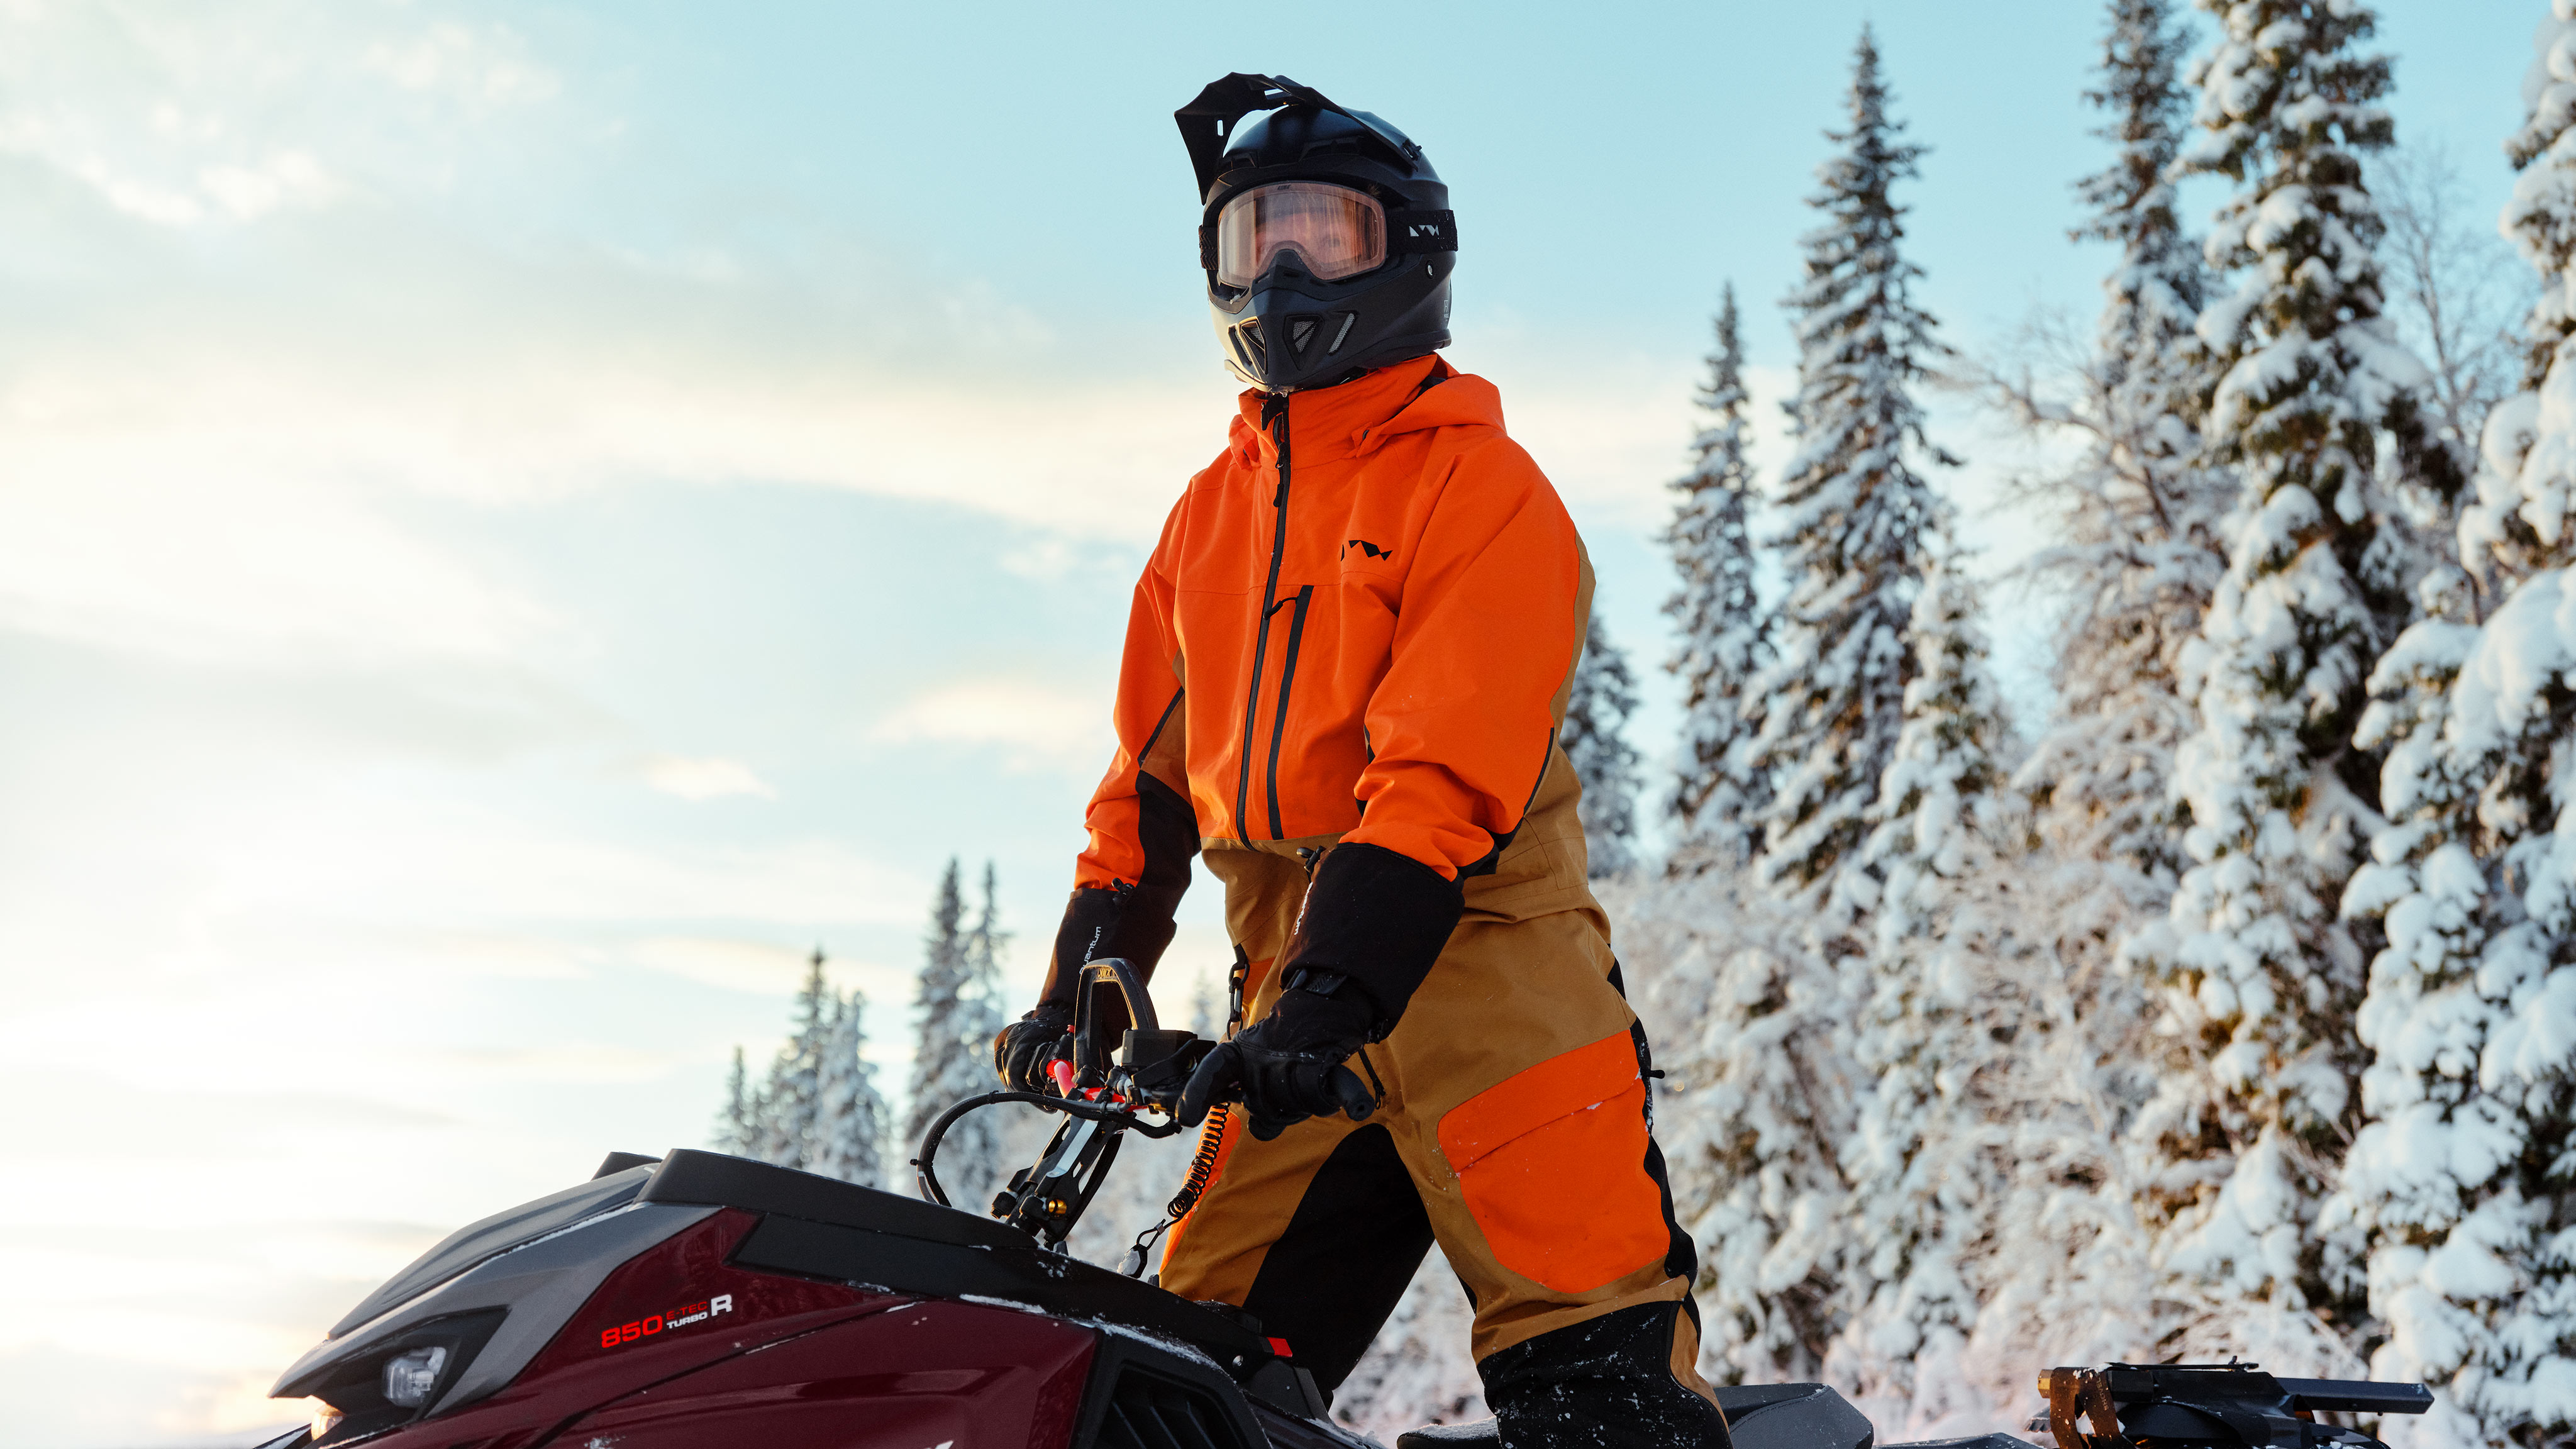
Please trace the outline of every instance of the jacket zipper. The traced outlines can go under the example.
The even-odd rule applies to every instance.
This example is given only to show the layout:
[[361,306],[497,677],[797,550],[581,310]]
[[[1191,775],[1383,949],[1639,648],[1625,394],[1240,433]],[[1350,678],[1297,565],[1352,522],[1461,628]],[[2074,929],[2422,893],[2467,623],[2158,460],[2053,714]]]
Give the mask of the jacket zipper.
[[[1248,843],[1252,836],[1246,819],[1259,694],[1265,670],[1267,641],[1272,617],[1282,602],[1275,597],[1283,560],[1291,468],[1288,393],[1268,394],[1263,405],[1262,424],[1271,430],[1275,442],[1277,482],[1274,498],[1274,536],[1263,602],[1258,618],[1251,684],[1247,695],[1239,761],[1238,784],[1234,822],[1241,837]],[[1274,838],[1278,837],[1274,807]]]
[[1281,683],[1275,706],[1275,716],[1268,762],[1267,799],[1269,820],[1273,840],[1285,839],[1277,780],[1277,776],[1293,680],[1314,585],[1301,586],[1294,598],[1291,628],[1283,663]]

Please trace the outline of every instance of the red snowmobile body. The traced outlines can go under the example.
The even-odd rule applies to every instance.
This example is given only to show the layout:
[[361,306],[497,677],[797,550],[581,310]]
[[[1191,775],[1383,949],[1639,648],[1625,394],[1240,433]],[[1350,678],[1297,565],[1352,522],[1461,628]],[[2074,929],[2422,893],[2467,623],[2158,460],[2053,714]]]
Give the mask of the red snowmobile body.
[[[1140,981],[1116,961],[1086,966],[1065,1098],[1004,1091],[958,1104],[930,1128],[919,1151],[925,1201],[716,1153],[678,1150],[661,1159],[614,1154],[591,1181],[462,1228],[369,1295],[277,1381],[274,1395],[319,1398],[339,1414],[261,1449],[369,1444],[370,1449],[1111,1449],[1376,1449],[1329,1419],[1325,1400],[1286,1344],[1236,1309],[1192,1302],[1065,1254],[1065,1240],[1112,1165],[1121,1133],[1170,1134],[1169,1107],[1200,1045],[1189,1033],[1160,1031]],[[2057,1449],[2377,1449],[2376,1440],[2314,1421],[2314,1411],[2422,1412],[2431,1400],[2422,1387],[2276,1379],[2244,1367],[2053,1370],[2041,1380]],[[942,1133],[960,1114],[1006,1101],[1038,1104],[1067,1118],[1044,1154],[995,1203],[996,1221],[948,1207],[933,1166]],[[1720,1389],[1737,1449],[1872,1449],[1871,1424],[1829,1387],[1797,1384]],[[1496,1446],[1491,1423],[1404,1435],[1400,1446]],[[1896,1449],[2032,1449],[2024,1440],[1996,1434]],[[1092,1009],[1093,986],[1125,996],[1123,1017]],[[1133,1020],[1113,1060],[1106,1022]]]
[[[365,1442],[383,1449],[534,1449],[541,1445],[676,1449],[755,1444],[785,1449],[934,1449],[943,1444],[1219,1449],[1366,1444],[1327,1421],[1322,1400],[1284,1346],[1237,1317],[1043,1249],[1027,1235],[959,1210],[719,1154],[678,1150],[660,1162],[627,1167],[459,1231],[369,1297],[277,1383],[277,1395],[321,1397],[345,1416],[318,1437],[304,1429],[272,1447]],[[408,1406],[387,1398],[387,1380],[409,1370],[421,1392]]]

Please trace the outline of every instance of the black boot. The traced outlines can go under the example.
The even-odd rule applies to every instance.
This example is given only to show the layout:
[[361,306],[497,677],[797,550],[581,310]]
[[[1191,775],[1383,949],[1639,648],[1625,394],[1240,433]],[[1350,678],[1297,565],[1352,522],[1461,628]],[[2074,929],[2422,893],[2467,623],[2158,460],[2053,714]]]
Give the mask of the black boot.
[[1629,1308],[1540,1336],[1493,1354],[1478,1364],[1488,1405],[1494,1410],[1502,1449],[1732,1449],[1724,1419],[1715,1405],[1676,1378],[1670,1363],[1681,1305],[1660,1302]]

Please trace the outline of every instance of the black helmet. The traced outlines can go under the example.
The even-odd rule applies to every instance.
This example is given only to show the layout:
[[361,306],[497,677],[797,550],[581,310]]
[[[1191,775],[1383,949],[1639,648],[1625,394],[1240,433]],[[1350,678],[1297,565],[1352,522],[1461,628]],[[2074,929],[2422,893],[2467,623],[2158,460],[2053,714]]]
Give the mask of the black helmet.
[[1275,393],[1327,385],[1448,346],[1449,284],[1457,235],[1446,189],[1416,143],[1372,114],[1350,111],[1285,78],[1236,73],[1213,83],[1175,114],[1193,162],[1203,207],[1199,249],[1209,298],[1230,369],[1248,383]]

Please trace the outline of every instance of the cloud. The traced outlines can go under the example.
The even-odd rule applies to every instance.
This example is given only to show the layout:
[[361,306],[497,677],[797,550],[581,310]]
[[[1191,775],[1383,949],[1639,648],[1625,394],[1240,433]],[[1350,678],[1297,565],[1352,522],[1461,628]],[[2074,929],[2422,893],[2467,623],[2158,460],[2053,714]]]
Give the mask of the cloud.
[[249,225],[278,213],[314,210],[375,193],[408,176],[445,170],[422,162],[453,152],[480,122],[554,98],[560,85],[509,26],[405,13],[408,7],[339,4],[324,0],[258,0],[217,8],[175,0],[139,0],[114,6],[25,4],[0,11],[0,155],[17,156],[88,191],[117,212],[162,229]]
[[808,950],[755,941],[700,937],[656,937],[633,944],[626,953],[645,968],[704,984],[776,999],[785,999],[802,984],[811,954]]
[[695,758],[657,754],[644,764],[645,781],[656,790],[691,802],[740,795],[776,798],[776,791],[742,762],[726,758]]
[[[79,1114],[29,1112],[13,1125],[8,1150],[14,1155],[62,1160],[152,1154],[172,1159],[241,1155],[305,1137],[346,1137],[423,1131],[456,1125],[452,1116],[422,1107],[317,1091],[243,1092],[209,1088],[202,1083],[156,1087],[129,1082],[91,1070],[34,1071],[15,1069],[0,1073],[0,1087],[18,1101],[77,1101]],[[110,1138],[95,1132],[95,1123],[109,1118],[135,1125]]]
[[437,541],[435,534],[391,519],[374,490],[301,476],[201,434],[147,428],[118,437],[39,422],[22,425],[23,394],[0,393],[0,626],[40,635],[202,659],[368,663],[430,655],[492,664],[525,653],[562,625],[554,612]]
[[631,1084],[657,1079],[691,1059],[678,1053],[649,1051],[606,1043],[573,1041],[537,1047],[454,1047],[422,1053],[436,1079],[454,1081],[550,1082],[592,1084]]
[[365,49],[363,68],[388,78],[407,91],[446,96],[470,112],[480,113],[553,99],[562,87],[554,72],[534,61],[520,37],[506,25],[480,27],[449,21],[433,24],[423,31],[378,41]]
[[1108,717],[1107,686],[1080,691],[1025,677],[1000,676],[949,682],[919,693],[882,719],[868,732],[870,741],[887,744],[918,744],[998,751],[1013,769],[1103,769],[1115,743],[1105,723]]

